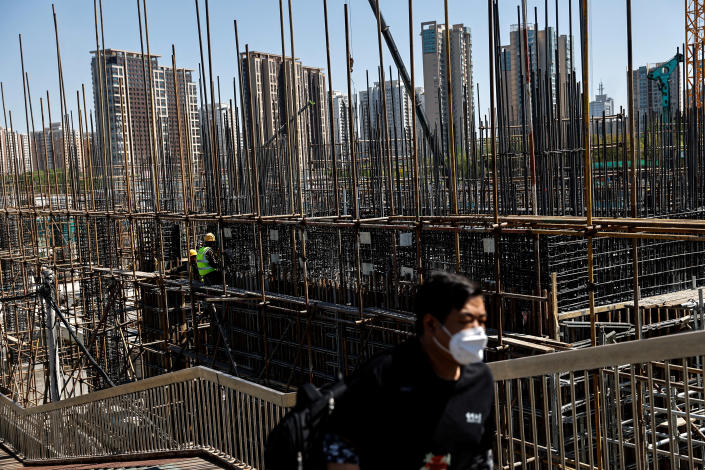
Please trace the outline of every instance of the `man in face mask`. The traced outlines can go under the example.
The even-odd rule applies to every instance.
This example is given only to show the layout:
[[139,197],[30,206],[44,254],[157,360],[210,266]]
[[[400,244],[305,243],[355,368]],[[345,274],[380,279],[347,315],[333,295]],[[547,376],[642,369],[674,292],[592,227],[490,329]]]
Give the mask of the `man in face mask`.
[[388,352],[372,358],[347,380],[348,390],[336,403],[324,444],[328,470],[413,469],[488,470],[492,468],[492,446],[494,438],[493,379],[490,370],[483,361],[483,351],[486,345],[485,325],[487,317],[481,286],[457,274],[435,273],[419,288],[416,298],[416,336]]

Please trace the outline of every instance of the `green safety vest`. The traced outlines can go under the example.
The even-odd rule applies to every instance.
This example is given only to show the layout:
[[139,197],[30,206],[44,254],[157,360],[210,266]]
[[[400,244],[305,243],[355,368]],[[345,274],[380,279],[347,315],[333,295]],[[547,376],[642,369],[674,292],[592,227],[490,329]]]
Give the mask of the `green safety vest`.
[[206,253],[212,249],[209,247],[202,247],[198,250],[197,257],[197,266],[200,277],[204,277],[211,272],[213,272],[217,269],[210,265],[210,264],[206,258]]

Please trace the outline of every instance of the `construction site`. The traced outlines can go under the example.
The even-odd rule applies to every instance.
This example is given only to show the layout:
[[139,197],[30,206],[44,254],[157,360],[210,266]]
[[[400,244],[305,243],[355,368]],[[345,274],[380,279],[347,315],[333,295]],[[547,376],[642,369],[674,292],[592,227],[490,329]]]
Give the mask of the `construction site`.
[[[685,0],[685,46],[651,78],[665,106],[644,116],[628,108],[591,118],[584,83],[589,82],[589,0],[560,2],[570,13],[568,25],[559,25],[558,1],[554,19],[517,1],[516,17],[501,19],[497,0],[478,7],[489,23],[489,53],[489,113],[470,111],[471,88],[456,98],[449,73],[443,88],[450,111],[439,127],[429,121],[415,89],[414,49],[419,52],[418,18],[408,0],[409,31],[390,31],[385,22],[385,2],[359,2],[378,31],[379,64],[364,64],[372,81],[401,83],[411,102],[410,129],[387,125],[403,95],[387,91],[375,106],[360,101],[343,107],[348,128],[342,141],[334,130],[330,53],[346,54],[348,96],[352,96],[348,4],[343,18],[329,18],[326,0],[319,5],[328,57],[324,78],[303,88],[305,70],[296,60],[291,0],[277,3],[281,35],[279,97],[275,131],[266,131],[252,67],[256,54],[240,36],[235,18],[233,98],[221,110],[221,78],[212,76],[209,0],[194,2],[199,29],[198,102],[182,102],[185,74],[175,49],[159,69],[167,77],[164,91],[177,101],[166,116],[158,105],[156,58],[150,49],[147,3],[136,1],[142,49],[129,62],[149,84],[147,93],[131,96],[135,87],[113,72],[121,52],[104,44],[102,4],[95,2],[95,43],[92,47],[94,108],[90,89],[64,90],[61,54],[61,20],[54,12],[57,90],[34,90],[22,61],[22,91],[1,87],[4,129],[45,130],[45,124],[61,120],[61,131],[30,142],[31,159],[22,158],[8,139],[0,173],[0,437],[24,464],[63,464],[172,453],[210,454],[220,466],[266,468],[262,452],[265,434],[293,403],[293,393],[303,382],[323,386],[414,334],[413,298],[418,285],[434,271],[458,272],[481,283],[486,293],[489,344],[485,354],[495,376],[496,443],[494,468],[649,469],[703,468],[705,460],[705,313],[702,290],[705,286],[705,1]],[[207,233],[212,233],[223,264],[216,283],[204,283],[190,267],[189,250],[199,250]],[[529,33],[549,28],[569,32],[570,63],[564,78],[549,63],[548,41],[528,43]],[[519,37],[520,90],[508,81],[500,32],[510,23]],[[627,26],[618,42],[627,52],[628,101],[633,108],[631,1],[626,0]],[[329,20],[346,39],[347,50],[329,50]],[[25,109],[5,109],[7,93],[23,94]],[[678,88],[667,87],[672,66],[683,70]],[[411,57],[401,57],[395,42],[410,42]],[[191,105],[208,111],[194,120]],[[147,113],[132,112],[141,100]]]

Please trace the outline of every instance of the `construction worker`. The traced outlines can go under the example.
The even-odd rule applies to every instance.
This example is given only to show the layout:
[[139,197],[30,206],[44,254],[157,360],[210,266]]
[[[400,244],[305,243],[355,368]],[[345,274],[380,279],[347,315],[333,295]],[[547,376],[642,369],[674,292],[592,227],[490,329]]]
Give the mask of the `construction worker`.
[[189,249],[189,257],[188,264],[192,279],[194,280],[201,281],[201,277],[200,276],[197,264],[197,258],[198,252],[194,249]]
[[216,242],[214,233],[207,233],[204,238],[204,243],[197,253],[197,268],[200,276],[205,284],[214,285],[222,282],[222,262],[216,250]]
[[181,265],[168,271],[168,274],[176,274],[190,270],[193,281],[201,281],[197,264],[197,256],[198,252],[194,249],[189,249],[189,257],[187,263]]

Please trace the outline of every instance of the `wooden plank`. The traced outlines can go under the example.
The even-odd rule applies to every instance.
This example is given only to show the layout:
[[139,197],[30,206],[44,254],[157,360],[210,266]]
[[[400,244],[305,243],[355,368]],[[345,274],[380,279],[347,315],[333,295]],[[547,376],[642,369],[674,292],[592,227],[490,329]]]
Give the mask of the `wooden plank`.
[[[641,308],[650,308],[662,306],[676,306],[698,297],[698,289],[688,289],[650,297],[645,297],[640,299],[639,304]],[[633,307],[633,301],[622,302],[595,307],[595,312],[598,313],[621,309],[628,307]],[[585,308],[562,313],[559,314],[559,319],[562,320],[577,318],[589,315],[589,309]]]
[[[537,351],[543,353],[552,353],[556,351],[555,348],[527,341],[525,341],[514,338],[503,336],[503,343],[508,345],[532,350]],[[495,335],[488,335],[488,338],[492,340],[497,341],[498,337]]]
[[21,341],[17,338],[11,335],[7,334],[6,336],[9,341],[15,343],[21,343]]

